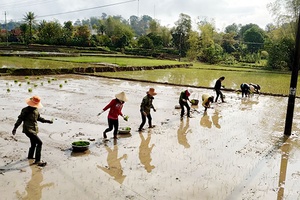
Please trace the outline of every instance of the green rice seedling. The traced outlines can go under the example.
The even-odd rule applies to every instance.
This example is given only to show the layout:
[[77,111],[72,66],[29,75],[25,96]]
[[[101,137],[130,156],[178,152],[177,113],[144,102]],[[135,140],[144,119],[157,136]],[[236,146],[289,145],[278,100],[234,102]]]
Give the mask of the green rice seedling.
[[41,78],[39,77],[35,78],[38,80]]
[[25,79],[29,79],[29,77],[27,76],[25,76]]
[[14,83],[17,83],[18,81],[19,80],[14,80]]
[[10,92],[10,90],[11,89],[7,88],[7,92]]
[[32,93],[30,92],[32,92],[32,88],[28,88],[28,92]]
[[58,86],[61,88],[64,86],[61,84]]
[[20,82],[18,86],[20,86],[21,88],[22,84]]
[[41,82],[41,86],[43,86],[43,82]]
[[9,83],[6,83],[6,85],[9,85]]
[[35,84],[34,83],[34,87],[37,87],[39,85]]
[[48,83],[51,83],[51,81],[52,80],[48,79]]
[[69,81],[66,80],[63,82],[67,83]]
[[30,84],[30,81],[27,81],[27,84]]

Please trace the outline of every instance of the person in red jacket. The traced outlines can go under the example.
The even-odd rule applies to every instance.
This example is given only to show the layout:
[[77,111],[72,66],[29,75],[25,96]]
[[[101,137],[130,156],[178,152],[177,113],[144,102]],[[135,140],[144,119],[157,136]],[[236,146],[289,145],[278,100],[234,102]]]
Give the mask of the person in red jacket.
[[107,110],[110,109],[108,115],[108,127],[103,133],[103,138],[106,139],[107,139],[107,135],[106,133],[114,129],[113,136],[114,139],[117,139],[117,135],[119,126],[118,116],[120,115],[121,116],[126,120],[126,119],[122,112],[123,104],[128,100],[125,93],[123,92],[122,92],[115,95],[116,98],[110,101],[110,103],[106,105],[103,109],[98,115],[98,116],[100,115]]

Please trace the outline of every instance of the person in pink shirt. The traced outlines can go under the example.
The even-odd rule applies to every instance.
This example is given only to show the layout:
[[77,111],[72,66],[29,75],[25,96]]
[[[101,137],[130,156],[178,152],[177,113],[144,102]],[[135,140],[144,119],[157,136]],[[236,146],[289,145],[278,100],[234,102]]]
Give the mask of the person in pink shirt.
[[123,92],[122,92],[115,95],[116,98],[110,101],[110,103],[106,105],[103,109],[98,115],[98,116],[100,115],[107,110],[110,109],[108,115],[108,127],[103,133],[103,138],[106,139],[107,139],[107,135],[106,133],[114,129],[113,136],[114,139],[117,139],[117,135],[119,126],[119,122],[118,119],[119,115],[122,116],[126,121],[126,119],[122,112],[123,104],[128,100],[125,93]]

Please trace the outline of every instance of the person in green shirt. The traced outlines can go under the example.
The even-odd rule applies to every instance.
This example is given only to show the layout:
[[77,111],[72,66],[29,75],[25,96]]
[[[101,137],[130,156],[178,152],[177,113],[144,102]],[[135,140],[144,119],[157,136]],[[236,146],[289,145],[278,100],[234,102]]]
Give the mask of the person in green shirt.
[[151,107],[156,113],[156,110],[152,104],[154,97],[157,93],[156,93],[154,88],[150,88],[148,92],[147,90],[147,94],[143,99],[140,108],[141,115],[142,119],[142,122],[139,127],[138,131],[142,131],[144,126],[146,122],[146,118],[147,116],[149,127],[149,128],[153,128],[154,126],[152,124],[152,117],[150,113]]
[[28,159],[34,159],[34,152],[35,154],[35,160],[34,164],[36,164],[39,166],[44,166],[48,163],[41,161],[41,155],[42,143],[41,139],[37,135],[39,131],[37,121],[39,121],[43,123],[48,123],[52,124],[54,122],[51,120],[47,120],[41,117],[39,113],[38,108],[42,108],[41,100],[39,96],[34,96],[26,100],[26,102],[28,106],[22,109],[20,115],[19,115],[17,120],[12,131],[12,134],[15,135],[17,129],[21,124],[23,121],[23,128],[22,132],[29,138],[31,143],[31,147],[29,149],[28,155]]

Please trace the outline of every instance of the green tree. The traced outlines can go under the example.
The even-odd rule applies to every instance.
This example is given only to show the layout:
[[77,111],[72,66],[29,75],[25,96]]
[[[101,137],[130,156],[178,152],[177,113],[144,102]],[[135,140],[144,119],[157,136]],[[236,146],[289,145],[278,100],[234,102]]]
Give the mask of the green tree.
[[157,34],[153,33],[149,33],[148,35],[147,33],[147,37],[149,37],[152,41],[153,44],[156,49],[161,48],[163,44],[163,42],[162,37]]
[[[298,0],[275,0],[275,1],[268,4],[268,7],[272,15],[273,15],[278,26],[285,24],[289,24],[291,22],[296,22],[298,18],[300,11],[300,1]],[[296,31],[296,27],[292,24],[291,23],[291,28],[295,31]]]
[[189,38],[187,42],[189,43],[189,47],[190,47],[187,52],[187,57],[188,59],[193,61],[197,59],[200,52],[200,48],[201,44],[200,40],[199,33],[195,31],[191,31],[189,37]]
[[191,18],[189,15],[181,13],[179,16],[179,18],[175,23],[176,27],[172,28],[171,32],[173,45],[177,48],[179,52],[179,56],[181,57],[181,56],[185,57],[188,49],[188,45],[187,41],[189,37],[189,33],[190,33],[192,27],[191,22]]
[[138,41],[138,45],[140,48],[149,49],[153,49],[154,46],[152,41],[149,37],[145,36],[140,36],[142,37],[139,37]]
[[221,61],[222,59],[223,50],[221,46],[217,44],[213,44],[207,47],[202,50],[201,59],[202,61],[207,62],[211,64],[215,64]]
[[266,43],[266,49],[269,55],[268,60],[268,66],[274,69],[280,70],[285,69],[289,69],[291,71],[294,58],[295,46],[295,41],[291,38],[283,38],[279,40],[268,40]]
[[260,28],[257,24],[249,23],[251,24],[247,24],[240,27],[239,32],[239,39],[243,40],[244,36],[244,33],[248,30],[254,27],[255,28],[260,29]]
[[64,25],[62,29],[62,43],[66,45],[71,45],[72,43],[74,31],[74,27],[71,21],[66,21],[68,22],[64,22]]
[[245,43],[247,46],[248,51],[251,53],[256,53],[261,49],[263,48],[264,41],[264,37],[261,29],[254,26],[249,29],[243,34],[243,39]]
[[108,18],[106,21],[106,30],[105,34],[109,37],[111,38],[111,42],[113,46],[118,48],[122,48],[129,44],[132,39],[134,34],[132,29],[131,28],[128,24],[124,24],[124,20],[120,19],[122,18],[117,18],[109,17]]
[[230,54],[236,51],[237,51],[238,41],[236,40],[235,39],[237,35],[235,32],[228,32],[230,33],[226,33],[222,35],[222,40],[221,45],[225,52]]
[[170,31],[167,27],[161,27],[161,32],[162,42],[164,47],[169,47],[172,37]]
[[38,32],[37,34],[39,43],[47,44],[52,45],[57,45],[62,44],[63,33],[61,24],[57,21],[45,22],[47,21],[43,20],[38,27]]
[[81,46],[89,46],[90,44],[90,35],[91,37],[90,31],[87,25],[83,25],[85,26],[77,26],[75,27],[75,31],[73,39],[73,43],[76,45]]
[[33,41],[32,40],[32,28],[33,26],[36,22],[36,16],[33,12],[29,12],[25,14],[23,20],[24,18],[24,21],[28,24],[29,28],[29,42]]
[[222,39],[215,29],[214,22],[212,21],[207,21],[206,19],[199,22],[198,23],[198,28],[200,32],[200,51],[198,59],[201,61],[206,62],[213,64],[218,62],[222,59],[223,50],[220,44],[222,43]]
[[22,41],[26,43],[30,42],[28,41],[29,39],[28,34],[29,28],[27,24],[21,24],[20,27],[21,32],[22,36]]
[[241,27],[241,25],[238,25],[234,23],[232,25],[228,25],[225,29],[225,33],[233,33],[237,35],[239,31],[239,27]]

